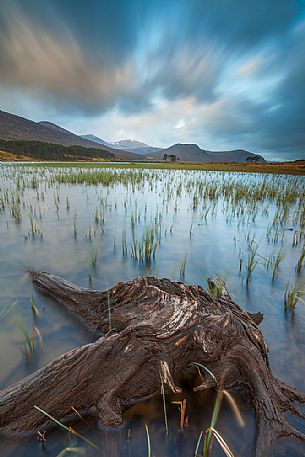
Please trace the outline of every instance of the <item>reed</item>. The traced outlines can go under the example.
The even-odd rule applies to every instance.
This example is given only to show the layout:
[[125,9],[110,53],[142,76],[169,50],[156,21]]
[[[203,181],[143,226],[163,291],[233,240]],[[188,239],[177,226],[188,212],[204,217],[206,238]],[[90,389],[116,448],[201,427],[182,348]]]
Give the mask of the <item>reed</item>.
[[203,450],[203,457],[208,457],[211,451],[212,446],[213,442],[213,429],[215,428],[220,412],[223,396],[223,389],[219,389],[217,392],[217,395],[213,410],[212,417],[210,425],[205,434]]
[[201,431],[199,437],[197,441],[195,450],[194,455],[194,457],[198,457],[199,453],[199,449],[201,442],[203,434],[203,431]]
[[257,251],[257,247],[254,247],[252,246],[248,255],[247,267],[246,274],[247,272],[246,279],[246,285],[248,288],[251,278],[252,274],[254,270],[258,263],[258,260],[256,260]]
[[186,399],[182,400],[184,401],[172,401],[172,404],[178,405],[178,408],[180,412],[180,418],[179,427],[180,431],[182,431],[184,427],[186,420]]
[[73,227],[73,231],[74,239],[77,240],[78,234],[77,226],[76,217],[76,212],[74,216]]
[[165,393],[164,384],[165,383],[161,382],[161,392],[163,403],[164,421],[165,428],[166,432],[166,436],[168,436],[169,431],[168,424],[167,414],[166,403]]
[[304,243],[297,262],[296,269],[297,273],[301,273],[302,268],[304,263],[305,255],[305,243]]
[[31,302],[31,307],[33,314],[34,317],[38,318],[40,316],[40,312],[37,307],[34,300],[34,296],[32,293]]
[[41,408],[35,405],[34,404],[34,408],[43,414],[63,429],[67,431],[88,444],[92,447],[96,449],[99,449],[97,445],[90,440],[88,439],[84,436],[80,434],[70,426],[69,427],[64,424],[60,421],[55,418]]
[[[224,439],[216,429],[212,427],[210,427],[206,430],[205,435],[206,436],[208,436],[209,433],[212,433],[213,437],[215,437],[220,446],[224,453],[227,457],[234,457],[234,455],[230,449],[228,445]],[[209,455],[211,451],[209,450],[207,455],[203,454],[204,456],[205,457]]]
[[284,258],[284,254],[282,248],[281,248],[278,253],[273,263],[272,278],[272,280],[274,280],[277,272],[279,268],[280,264],[283,260]]
[[297,282],[293,286],[289,287],[290,285],[290,281],[288,281],[285,291],[284,296],[284,308],[286,311],[291,310],[289,311],[294,311],[296,306],[298,302],[304,302],[303,298],[305,294],[305,283],[301,283],[300,281],[295,281]]
[[181,263],[180,270],[180,279],[184,279],[186,274],[187,257],[187,253],[183,258]]
[[147,425],[145,424],[146,433],[147,439],[147,457],[151,457],[151,446],[149,430]]
[[66,447],[55,457],[63,457],[67,455],[68,454],[84,455],[86,455],[86,453],[85,449],[78,447]]

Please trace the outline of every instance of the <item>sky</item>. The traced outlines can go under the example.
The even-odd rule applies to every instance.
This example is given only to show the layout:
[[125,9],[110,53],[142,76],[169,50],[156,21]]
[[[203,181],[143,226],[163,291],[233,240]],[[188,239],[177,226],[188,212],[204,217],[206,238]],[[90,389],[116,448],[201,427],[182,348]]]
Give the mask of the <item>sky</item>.
[[132,138],[159,147],[167,147],[176,143],[197,143],[202,149],[213,150],[244,149],[261,154],[268,160],[291,160],[305,158],[305,0],[45,0],[0,0],[0,109],[37,121],[48,120],[79,134],[94,134],[108,141]]

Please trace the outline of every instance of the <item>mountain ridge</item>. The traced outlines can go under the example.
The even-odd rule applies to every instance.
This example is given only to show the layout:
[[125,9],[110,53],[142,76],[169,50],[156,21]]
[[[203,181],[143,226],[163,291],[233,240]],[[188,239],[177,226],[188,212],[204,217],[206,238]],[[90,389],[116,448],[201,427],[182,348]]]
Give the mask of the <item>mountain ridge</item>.
[[[226,151],[212,151],[201,149],[197,144],[177,143],[165,149],[157,148],[136,140],[128,139],[110,143],[92,134],[81,135],[77,135],[52,122],[46,121],[35,122],[20,116],[5,112],[0,110],[0,140],[12,141],[39,142],[56,145],[56,144],[68,147],[73,147],[80,146],[87,149],[101,150],[101,157],[109,158],[109,152],[115,160],[134,161],[152,160],[153,161],[163,161],[165,155],[172,156],[169,160],[178,160],[188,162],[244,162],[248,161],[261,163],[266,162],[262,156],[242,149],[238,149]],[[97,154],[93,150],[92,154]]]
[[161,148],[154,147],[142,142],[136,140],[130,139],[120,140],[116,142],[108,142],[92,134],[86,134],[84,135],[79,135],[83,138],[88,139],[99,144],[103,144],[111,148],[115,149],[119,149],[123,151],[139,154],[145,156],[150,153],[160,151]]
[[48,121],[35,122],[26,118],[19,116],[0,110],[0,140],[7,140],[16,141],[20,140],[27,141],[37,141],[52,144],[57,144],[65,146],[81,146],[85,148],[100,149],[114,154],[115,160],[134,160],[142,158],[136,154],[132,154],[127,151],[122,151],[118,149],[111,148],[83,138],[55,124]]
[[176,156],[176,159],[181,161],[202,162],[244,162],[254,160],[260,163],[266,162],[264,158],[260,155],[241,149],[225,151],[211,151],[202,149],[196,144],[178,143],[167,148],[155,153],[150,154],[149,158],[156,160],[162,160],[165,154]]

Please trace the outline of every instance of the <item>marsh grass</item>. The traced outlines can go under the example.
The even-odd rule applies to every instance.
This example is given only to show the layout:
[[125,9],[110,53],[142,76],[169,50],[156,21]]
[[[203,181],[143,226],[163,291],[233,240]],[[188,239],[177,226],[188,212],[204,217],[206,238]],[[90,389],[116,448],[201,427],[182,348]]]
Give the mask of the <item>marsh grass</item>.
[[164,423],[166,432],[166,436],[168,436],[169,431],[168,424],[167,414],[166,403],[165,393],[164,384],[165,383],[161,382],[161,392],[163,404],[164,419]]
[[[220,434],[214,427],[210,427],[206,430],[205,435],[206,436],[208,436],[209,433],[212,433],[214,439],[214,436],[224,453],[227,457],[234,457],[234,454],[233,454],[225,440]],[[205,457],[211,454],[211,447],[207,454],[203,454],[204,456]]]
[[75,212],[73,223],[73,232],[74,238],[76,241],[78,236],[77,221],[77,217]]
[[284,296],[284,308],[286,311],[291,310],[289,311],[294,311],[296,306],[298,302],[300,302],[304,303],[303,296],[304,298],[305,292],[305,283],[298,281],[295,282],[294,286],[290,286],[290,281],[288,281],[285,291]]
[[203,431],[201,431],[199,437],[197,441],[195,450],[194,455],[194,457],[198,457],[199,455],[199,449],[201,442],[203,434]]
[[180,417],[179,428],[181,432],[186,424],[186,407],[187,403],[185,398],[183,401],[173,401],[170,403],[177,405],[180,413]]
[[277,272],[278,272],[280,264],[284,259],[285,256],[282,248],[281,248],[278,253],[274,260],[273,265],[272,276],[272,280],[274,280]]
[[204,365],[197,362],[194,362],[189,365],[191,366],[195,366],[200,372],[200,369],[203,369],[204,370],[213,378],[217,385],[217,380],[213,373]]
[[145,425],[147,441],[147,457],[151,457],[151,443],[150,438],[149,429],[146,423]]
[[255,246],[251,245],[250,250],[250,251],[248,254],[247,264],[246,273],[246,285],[248,288],[251,278],[252,274],[258,263],[258,260],[256,259],[257,253],[257,246]]
[[305,255],[305,242],[304,244],[301,251],[297,262],[296,269],[297,273],[300,274],[304,263]]
[[67,455],[67,454],[86,455],[86,453],[85,449],[78,447],[66,447],[55,457],[63,457]]
[[63,429],[67,431],[88,444],[92,447],[96,449],[99,449],[97,445],[87,438],[80,434],[70,426],[69,427],[64,424],[60,421],[55,418],[39,407],[35,405],[34,404],[34,408],[43,414]]
[[183,258],[181,262],[180,271],[180,279],[184,279],[186,274],[187,257],[187,253]]
[[212,431],[215,427],[217,423],[221,408],[222,401],[223,397],[223,389],[221,388],[217,391],[217,395],[213,410],[210,426],[206,431],[205,433],[203,449],[203,457],[208,457],[210,454],[212,448],[213,442],[213,431]]
[[38,318],[40,316],[40,312],[37,307],[34,300],[34,296],[32,293],[31,302],[31,307],[33,314],[34,317]]
[[39,348],[41,349],[43,345],[43,339],[40,331],[38,327],[34,326],[31,333],[25,328],[21,322],[17,321],[17,327],[19,330],[21,335],[22,345],[22,353],[25,360],[27,363],[33,357],[36,350],[36,342],[38,339]]

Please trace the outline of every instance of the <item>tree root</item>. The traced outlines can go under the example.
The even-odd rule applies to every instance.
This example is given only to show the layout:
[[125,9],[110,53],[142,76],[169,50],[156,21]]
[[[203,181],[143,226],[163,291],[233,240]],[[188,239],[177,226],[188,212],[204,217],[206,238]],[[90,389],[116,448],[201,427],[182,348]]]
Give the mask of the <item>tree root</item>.
[[48,365],[17,383],[0,392],[0,430],[4,433],[32,433],[51,424],[44,415],[34,408],[35,404],[56,418],[70,418],[73,414],[72,406],[79,411],[94,411],[105,425],[116,425],[122,423],[124,411],[132,405],[159,393],[162,384],[171,391],[180,392],[181,373],[186,367],[195,362],[203,365],[212,373],[213,377],[207,372],[201,374],[201,383],[194,390],[208,389],[224,383],[226,389],[239,385],[247,386],[252,398],[257,421],[256,457],[264,457],[277,438],[286,437],[305,441],[305,436],[286,421],[285,414],[290,413],[305,420],[305,415],[298,408],[296,403],[305,403],[305,395],[274,377],[268,362],[267,347],[258,325],[262,319],[261,313],[251,314],[242,311],[225,290],[220,299],[215,299],[199,286],[190,286],[165,279],[139,278],[127,283],[119,283],[107,291],[103,292],[80,288],[50,273],[32,272],[33,282],[41,292],[55,299],[76,315],[97,333],[98,339],[94,342],[67,352]]

